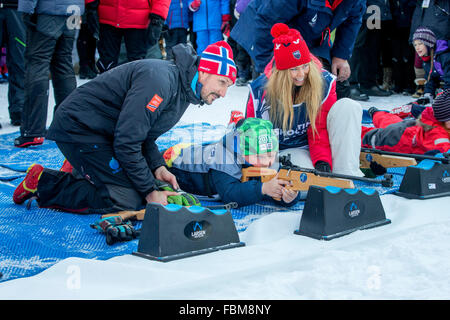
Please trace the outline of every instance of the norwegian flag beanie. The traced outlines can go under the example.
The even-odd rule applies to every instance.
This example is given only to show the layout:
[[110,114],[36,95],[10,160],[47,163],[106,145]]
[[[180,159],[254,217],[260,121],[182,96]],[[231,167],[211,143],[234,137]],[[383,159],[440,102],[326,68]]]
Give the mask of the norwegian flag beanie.
[[234,85],[236,79],[237,73],[237,69],[233,59],[233,53],[231,48],[228,43],[222,40],[215,43],[211,44],[204,50],[200,56],[200,61],[198,69],[199,70],[207,73],[219,75],[227,77],[232,80]]

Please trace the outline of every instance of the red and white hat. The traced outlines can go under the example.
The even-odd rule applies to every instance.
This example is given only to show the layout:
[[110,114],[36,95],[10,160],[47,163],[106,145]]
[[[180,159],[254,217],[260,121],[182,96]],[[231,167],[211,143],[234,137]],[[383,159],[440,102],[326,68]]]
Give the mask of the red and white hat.
[[201,53],[200,57],[200,61],[198,69],[199,70],[207,73],[219,75],[227,77],[232,80],[234,85],[237,75],[237,69],[235,64],[233,60],[233,53],[231,48],[228,43],[222,40],[217,42],[213,44],[208,45],[206,49]]
[[274,55],[276,68],[280,70],[286,70],[307,63],[311,62],[311,55],[306,43],[302,37],[299,31],[289,28],[286,24],[280,23],[275,23],[271,30],[271,34],[274,38],[273,42],[274,44]]

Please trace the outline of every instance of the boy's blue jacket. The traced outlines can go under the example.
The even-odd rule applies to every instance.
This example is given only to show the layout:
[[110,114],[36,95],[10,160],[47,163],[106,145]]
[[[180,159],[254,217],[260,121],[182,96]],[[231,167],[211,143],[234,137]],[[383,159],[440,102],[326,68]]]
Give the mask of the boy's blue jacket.
[[[252,0],[237,22],[231,32],[231,37],[243,47],[254,60],[257,72],[262,72],[271,59],[273,51],[273,38],[269,32],[275,23],[285,23],[291,28],[297,29],[302,35],[312,53],[331,62],[331,57],[337,57],[348,60],[353,50],[355,40],[361,26],[363,15],[366,11],[366,0],[334,0],[333,4],[338,6],[333,10],[326,5],[330,0]],[[333,44],[331,42],[329,33],[336,28],[335,40]]]
[[[195,32],[205,30],[214,30],[212,29],[220,30],[222,23],[222,15],[230,14],[229,0],[202,0],[201,4],[199,8],[193,15],[193,31]],[[192,0],[188,1],[191,2]]]

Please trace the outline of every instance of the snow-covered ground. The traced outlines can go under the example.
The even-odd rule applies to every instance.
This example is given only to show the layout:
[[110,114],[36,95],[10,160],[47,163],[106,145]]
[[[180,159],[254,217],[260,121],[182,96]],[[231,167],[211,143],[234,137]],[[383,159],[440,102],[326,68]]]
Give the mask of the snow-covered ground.
[[[0,284],[0,299],[189,299],[252,300],[271,299],[275,300],[304,299],[450,299],[450,197],[427,200],[409,200],[393,195],[383,195],[381,199],[387,218],[392,220],[391,224],[373,229],[358,232],[330,241],[320,241],[292,234],[299,226],[301,212],[286,211],[269,214],[253,222],[239,237],[247,246],[197,256],[165,263],[156,262],[129,255],[120,256],[104,261],[75,258],[65,259],[36,276],[8,281]],[[207,122],[226,126],[231,110],[244,110],[248,92],[247,87],[232,87],[225,98],[209,106],[190,106],[180,122]],[[371,97],[370,101],[363,103],[365,109],[372,106],[388,109],[409,102],[413,98],[398,95],[385,98]],[[0,134],[17,131],[17,127],[10,127],[7,109],[7,85],[0,85],[0,122],[3,127]],[[50,90],[48,125],[51,120],[54,101]]]

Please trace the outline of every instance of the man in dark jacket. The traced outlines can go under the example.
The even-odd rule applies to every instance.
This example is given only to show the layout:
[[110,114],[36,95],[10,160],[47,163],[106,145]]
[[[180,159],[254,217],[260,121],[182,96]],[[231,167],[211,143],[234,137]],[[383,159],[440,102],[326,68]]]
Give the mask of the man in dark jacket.
[[23,114],[20,135],[14,142],[15,147],[25,147],[42,144],[46,131],[49,83],[49,72],[51,74],[56,105],[55,109],[76,87],[76,81],[72,63],[72,52],[76,29],[79,25],[80,15],[84,13],[84,0],[18,0],[18,11],[23,12],[23,19],[26,26],[25,73],[24,89],[25,87]]
[[416,1],[416,7],[412,18],[409,41],[412,42],[414,32],[420,27],[426,27],[432,30],[436,36],[437,39],[450,39],[450,1],[446,0],[424,0],[422,1]]
[[177,188],[176,177],[166,169],[164,160],[155,142],[158,137],[173,127],[179,120],[190,104],[210,104],[219,97],[224,97],[229,86],[233,84],[236,78],[236,71],[231,49],[225,41],[209,45],[200,59],[190,45],[179,44],[173,48],[174,61],[158,60],[140,60],[124,64],[104,73],[87,83],[77,88],[60,106],[49,129],[47,138],[56,142],[61,151],[74,169],[73,174],[44,168],[39,165],[31,166],[23,182],[18,186],[13,196],[14,203],[20,204],[35,194],[40,206],[85,213],[96,212],[112,212],[120,210],[135,210],[149,202],[167,204],[167,196],[174,195],[168,191],[158,191],[154,178],[168,182]]
[[[348,96],[349,92],[348,78],[351,72],[348,61],[351,56],[355,40],[362,21],[362,17],[366,9],[366,1],[359,0],[252,0],[238,20],[231,33],[231,37],[246,50],[254,61],[257,72],[262,73],[271,59],[273,51],[273,45],[271,41],[270,30],[275,23],[285,23],[291,28],[298,29],[305,40],[311,52],[322,59],[325,67],[327,69],[338,77],[338,98]],[[336,30],[334,42],[330,39],[332,30]]]
[[0,43],[6,43],[7,52],[6,59],[6,63],[8,70],[9,76],[8,99],[9,105],[8,109],[10,117],[11,124],[18,127],[21,123],[22,112],[24,101],[24,67],[25,37],[25,28],[20,14],[17,10],[18,4],[18,0],[0,0],[0,31]]

